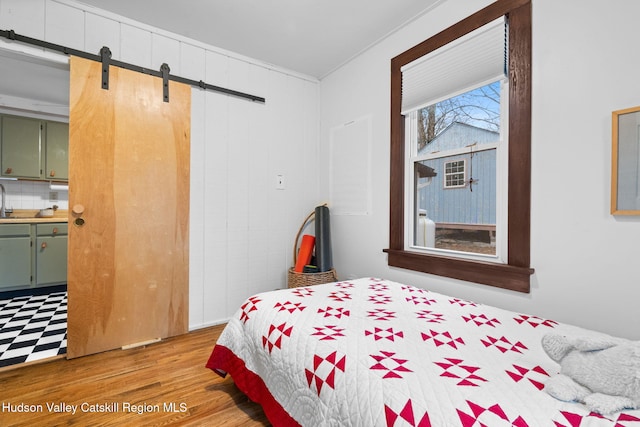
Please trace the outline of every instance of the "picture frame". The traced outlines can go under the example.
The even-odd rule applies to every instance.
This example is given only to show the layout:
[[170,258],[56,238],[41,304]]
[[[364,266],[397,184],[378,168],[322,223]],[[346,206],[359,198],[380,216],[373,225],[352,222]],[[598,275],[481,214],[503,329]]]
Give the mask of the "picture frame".
[[640,215],[640,106],[612,111],[612,155],[611,188],[611,215]]

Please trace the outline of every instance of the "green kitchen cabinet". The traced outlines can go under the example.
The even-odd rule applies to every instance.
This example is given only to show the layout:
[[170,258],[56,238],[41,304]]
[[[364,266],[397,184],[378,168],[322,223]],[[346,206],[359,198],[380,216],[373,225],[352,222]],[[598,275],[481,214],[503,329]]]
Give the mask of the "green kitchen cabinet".
[[69,125],[66,123],[46,121],[46,139],[45,170],[43,178],[49,180],[64,181],[68,181],[68,164],[69,130]]
[[40,120],[28,118],[11,116],[1,116],[1,152],[0,156],[1,168],[0,175],[7,177],[40,179],[42,174],[42,130],[43,126]]
[[32,280],[32,257],[31,234],[31,224],[0,224],[0,291],[30,287]]
[[35,257],[36,273],[36,287],[67,283],[67,248],[68,236],[66,223],[50,223],[42,224],[40,223],[35,225],[36,231]]
[[65,284],[67,280],[67,257],[68,223],[0,224],[0,292],[6,291]]

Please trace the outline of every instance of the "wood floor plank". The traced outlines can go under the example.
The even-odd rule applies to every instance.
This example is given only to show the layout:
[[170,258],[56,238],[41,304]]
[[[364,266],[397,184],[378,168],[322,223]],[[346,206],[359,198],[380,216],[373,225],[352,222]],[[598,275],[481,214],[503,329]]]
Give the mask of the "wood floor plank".
[[[250,401],[237,389],[229,376],[223,379],[204,366],[224,324],[195,331],[148,346],[127,350],[116,350],[70,360],[58,359],[45,363],[25,365],[0,372],[0,426],[75,425],[118,426],[127,425],[161,426],[170,425],[200,426],[204,425],[227,426],[270,426],[260,406]],[[76,406],[76,413],[56,412],[52,405]],[[24,411],[26,405],[33,411]]]

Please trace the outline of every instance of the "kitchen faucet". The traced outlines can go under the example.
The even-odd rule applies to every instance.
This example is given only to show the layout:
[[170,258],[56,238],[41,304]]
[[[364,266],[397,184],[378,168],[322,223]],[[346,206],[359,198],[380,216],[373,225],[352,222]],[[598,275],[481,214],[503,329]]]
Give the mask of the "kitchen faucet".
[[6,192],[5,187],[1,184],[0,183],[1,198],[0,217],[1,218],[5,218],[6,216],[5,204],[6,198]]

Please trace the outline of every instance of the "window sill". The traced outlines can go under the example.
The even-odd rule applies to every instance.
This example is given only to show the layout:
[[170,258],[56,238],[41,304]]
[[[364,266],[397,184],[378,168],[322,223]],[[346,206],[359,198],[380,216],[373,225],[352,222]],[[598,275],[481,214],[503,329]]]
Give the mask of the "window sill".
[[449,257],[411,252],[402,250],[384,249],[388,256],[388,265],[401,268],[482,284],[525,293],[530,293],[530,276],[534,273],[534,269],[527,267],[521,267],[510,265],[462,259],[456,259]]

